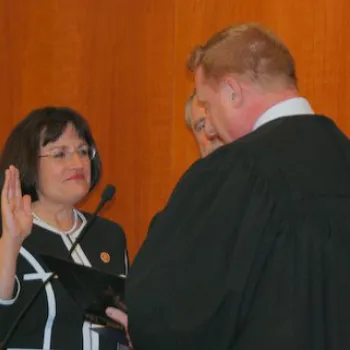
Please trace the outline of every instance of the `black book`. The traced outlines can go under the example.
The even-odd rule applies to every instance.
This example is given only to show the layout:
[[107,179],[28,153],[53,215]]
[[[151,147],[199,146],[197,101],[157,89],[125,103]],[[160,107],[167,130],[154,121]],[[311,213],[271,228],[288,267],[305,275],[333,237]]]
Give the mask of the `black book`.
[[[127,339],[121,334],[125,335],[123,327],[116,322],[110,319],[105,313],[107,307],[114,307],[126,312],[124,295],[126,277],[123,275],[116,275],[104,272],[94,268],[76,264],[70,261],[61,259],[47,255],[40,254],[40,256],[49,269],[58,276],[60,282],[67,292],[82,311],[85,319],[97,325],[104,326],[111,328],[111,332],[99,330],[99,333],[108,334],[119,334],[118,338],[118,342],[127,344]],[[113,333],[112,329],[116,330]]]

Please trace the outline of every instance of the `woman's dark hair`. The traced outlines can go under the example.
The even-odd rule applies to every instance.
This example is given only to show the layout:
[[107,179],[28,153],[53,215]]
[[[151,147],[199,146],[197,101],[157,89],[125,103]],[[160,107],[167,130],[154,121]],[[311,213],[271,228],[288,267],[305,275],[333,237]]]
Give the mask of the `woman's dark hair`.
[[11,165],[15,166],[19,170],[23,195],[27,194],[30,195],[33,202],[38,200],[36,185],[38,176],[39,151],[41,146],[44,146],[59,139],[64,132],[68,124],[72,124],[76,130],[78,135],[83,140],[91,147],[96,148],[96,155],[91,161],[91,182],[90,191],[96,186],[100,178],[101,172],[101,159],[87,121],[77,112],[67,107],[55,107],[49,106],[33,110],[28,116],[16,125],[6,141],[0,157],[0,171],[2,176],[5,170]]

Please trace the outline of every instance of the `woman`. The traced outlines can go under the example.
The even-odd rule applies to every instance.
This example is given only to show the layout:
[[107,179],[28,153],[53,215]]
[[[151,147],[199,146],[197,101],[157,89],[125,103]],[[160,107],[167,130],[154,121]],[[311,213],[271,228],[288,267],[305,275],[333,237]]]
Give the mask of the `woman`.
[[[0,160],[0,170],[6,173],[1,197],[2,229],[0,241],[0,335],[2,342],[7,336],[18,315],[46,279],[50,276],[50,272],[38,256],[41,253],[64,259],[68,258],[70,248],[87,222],[89,215],[78,211],[76,207],[96,186],[100,178],[101,162],[96,146],[87,122],[76,112],[67,108],[47,107],[33,111],[15,127],[5,144]],[[91,329],[91,323],[83,319],[82,313],[68,295],[57,279],[52,279],[45,287],[12,334],[7,344],[8,348],[25,349],[48,349],[83,350],[114,349],[118,348],[114,340],[104,339]],[[75,263],[95,267],[104,271],[116,274],[126,274],[128,266],[125,235],[121,227],[114,222],[98,217],[82,240],[73,251],[71,258]]]

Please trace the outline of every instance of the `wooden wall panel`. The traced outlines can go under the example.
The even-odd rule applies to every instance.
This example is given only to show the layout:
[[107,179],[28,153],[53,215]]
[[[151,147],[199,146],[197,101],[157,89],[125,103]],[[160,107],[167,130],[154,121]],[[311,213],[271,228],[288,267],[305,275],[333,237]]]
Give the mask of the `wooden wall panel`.
[[[350,120],[347,116],[347,101],[350,97],[349,81],[350,39],[347,33],[348,14],[350,9],[350,3],[345,0],[323,0],[315,1],[293,0],[268,0],[260,1],[256,0],[234,1],[225,0],[219,3],[215,0],[176,1],[175,18],[175,46],[176,60],[175,106],[176,111],[180,111],[181,106],[186,94],[192,89],[192,82],[182,78],[185,73],[184,64],[189,51],[194,45],[205,42],[214,32],[234,23],[250,21],[258,22],[268,27],[278,34],[287,44],[291,50],[296,60],[300,92],[310,99],[316,111],[332,117],[345,132],[350,134]],[[176,127],[176,132],[181,133],[186,132]]]
[[102,156],[104,168],[102,181],[96,192],[91,195],[82,207],[93,211],[99,199],[100,192],[105,184],[112,183],[117,186],[117,194],[114,202],[102,214],[121,223],[127,233],[130,252],[132,257],[141,243],[152,215],[163,206],[171,189],[171,138],[173,123],[173,10],[167,1],[151,0],[134,2],[102,0],[1,0],[0,5],[0,60],[1,124],[1,145],[15,123],[24,117],[32,108],[48,104],[72,106],[86,116],[90,123]]
[[104,172],[100,186],[83,205],[84,209],[93,210],[98,201],[100,192],[105,184],[113,183],[118,187],[116,199],[102,214],[121,223],[127,233],[130,252],[133,257],[143,240],[150,220],[154,213],[164,206],[173,187],[183,172],[199,155],[194,139],[184,123],[184,104],[193,87],[192,77],[186,72],[185,63],[190,50],[195,44],[203,42],[216,31],[235,22],[256,21],[268,26],[284,39],[296,58],[300,89],[311,101],[317,111],[331,116],[346,132],[350,134],[350,121],[347,115],[347,101],[350,97],[348,78],[350,59],[350,40],[347,34],[347,15],[350,5],[346,0],[320,0],[316,1],[294,0],[248,0],[242,1],[220,0],[159,0],[0,0],[0,95],[1,111],[0,146],[15,123],[33,108],[47,104],[68,105],[82,112],[90,122],[104,162]]

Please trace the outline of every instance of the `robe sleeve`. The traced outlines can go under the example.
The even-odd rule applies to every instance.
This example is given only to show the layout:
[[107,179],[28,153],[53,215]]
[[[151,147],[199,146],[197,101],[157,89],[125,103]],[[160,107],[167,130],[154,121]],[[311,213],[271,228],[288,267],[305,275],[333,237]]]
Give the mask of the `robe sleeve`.
[[[167,335],[176,334],[172,342],[179,345],[190,341],[186,335],[190,332],[195,332],[205,348],[205,343],[216,344],[218,339],[232,339],[237,335],[241,318],[241,304],[250,305],[247,299],[243,300],[242,295],[248,283],[256,283],[261,273],[259,261],[263,264],[276,231],[269,231],[274,216],[275,200],[269,190],[269,183],[255,168],[249,159],[234,158],[218,171],[214,163],[209,166],[206,161],[198,163],[184,175],[174,191],[166,207],[154,223],[144,244],[135,260],[129,276],[127,301],[129,310],[130,333],[134,343],[133,334],[138,335],[135,346],[147,343],[147,329],[160,329],[157,340],[166,339],[167,330],[174,330]],[[154,309],[160,310],[162,317],[155,316]],[[211,322],[215,319],[222,321],[222,326]],[[188,348],[199,344],[188,343]],[[251,275],[255,275],[254,279],[250,281]],[[215,333],[208,329],[216,329]],[[260,250],[262,244],[264,249]]]

